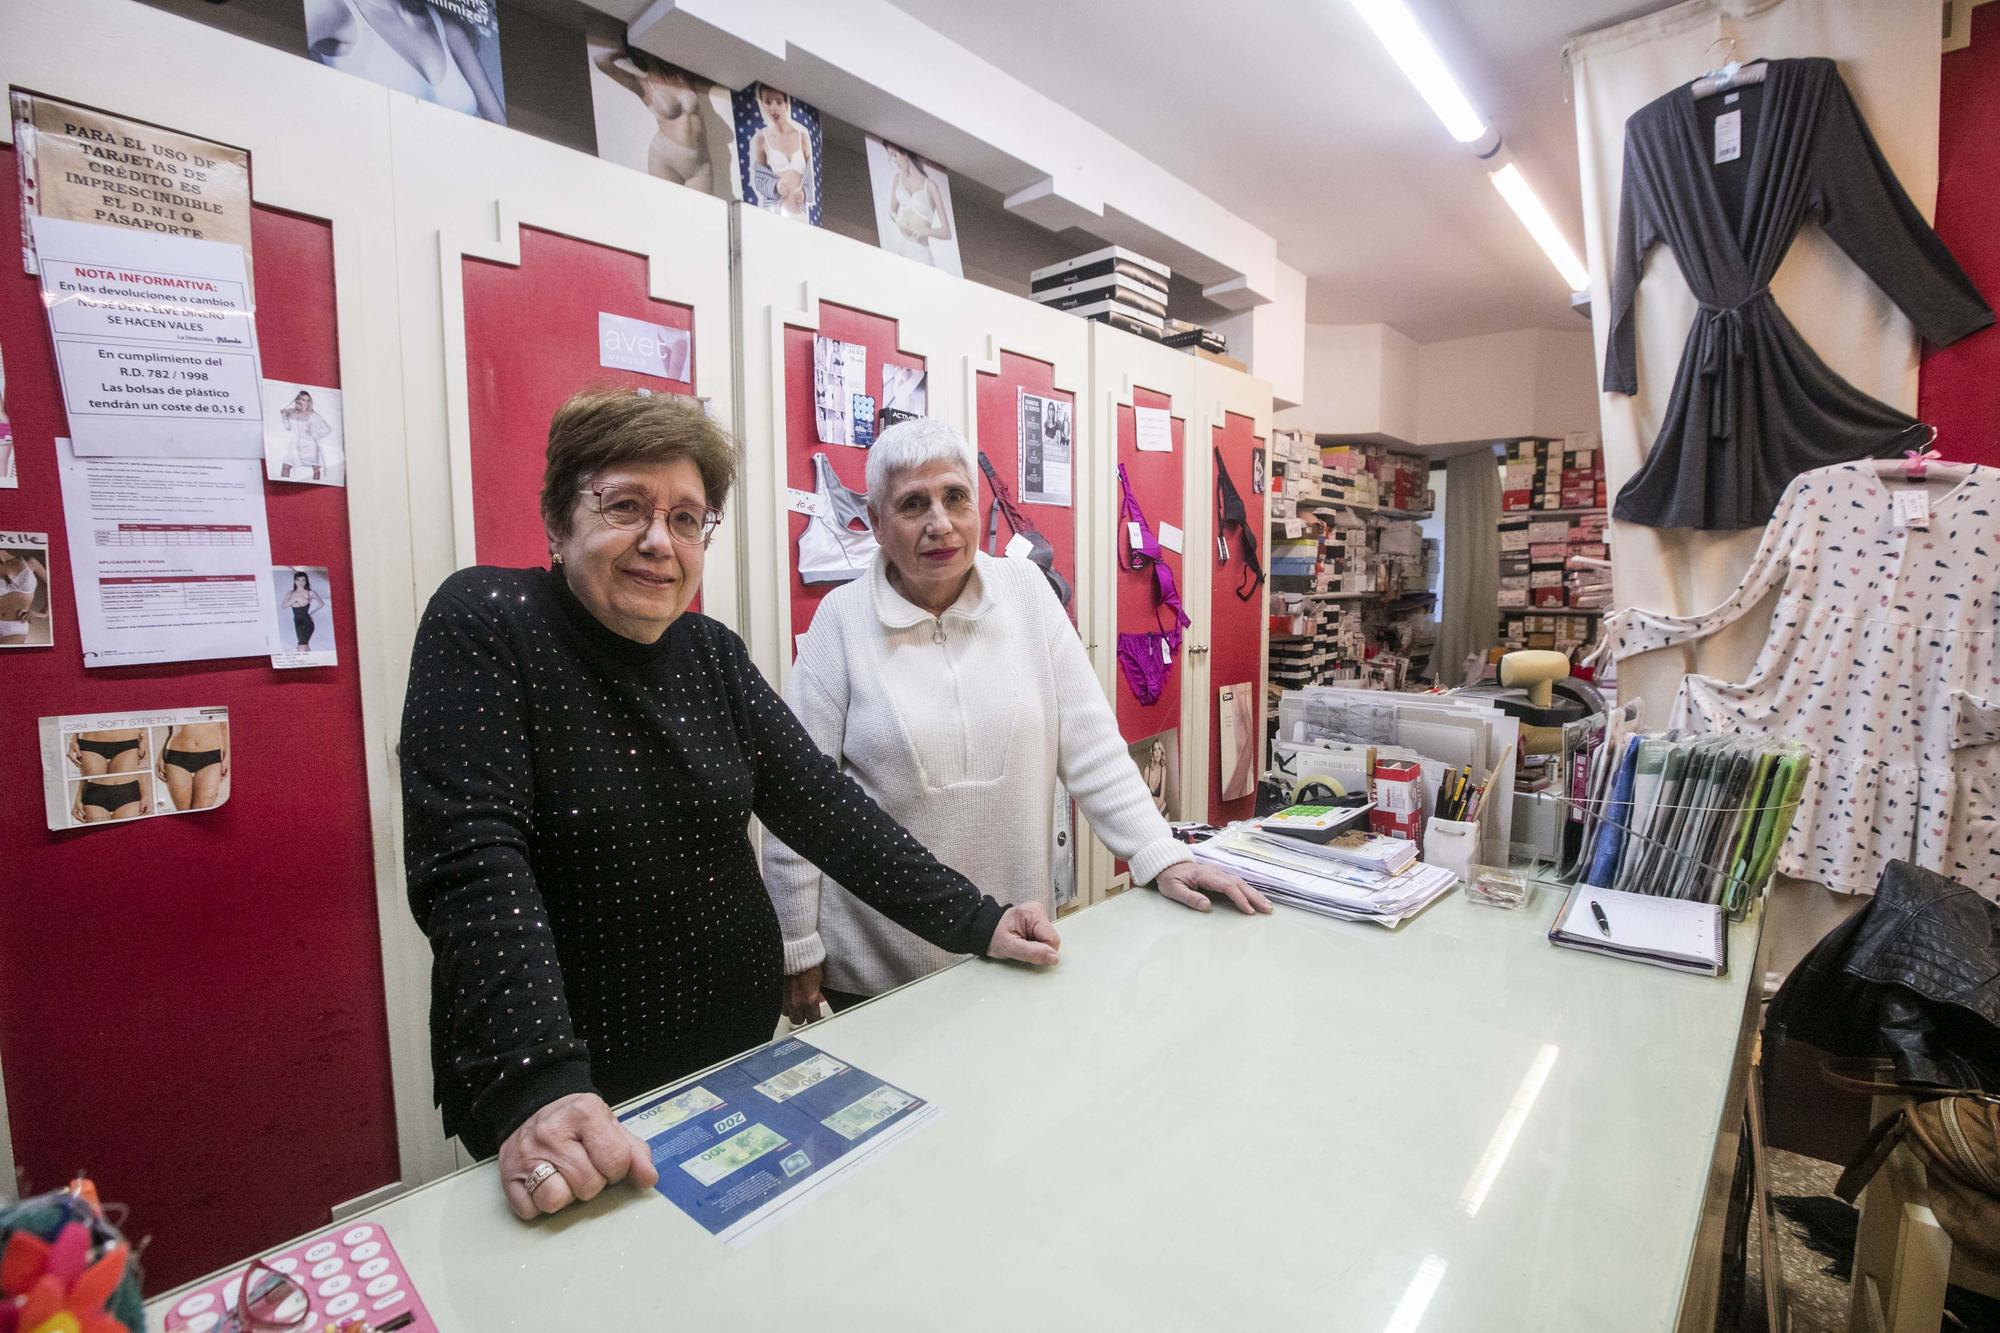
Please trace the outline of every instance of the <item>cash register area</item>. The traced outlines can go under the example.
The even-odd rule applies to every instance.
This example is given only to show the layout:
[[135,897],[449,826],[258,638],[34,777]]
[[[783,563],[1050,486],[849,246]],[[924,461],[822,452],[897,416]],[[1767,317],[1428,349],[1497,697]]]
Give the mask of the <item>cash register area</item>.
[[1794,1333],[2000,1329],[2000,396],[2000,6],[1908,0],[1340,0],[1252,5],[580,0],[12,0],[0,5],[0,692],[0,1333],[492,1333],[595,1328]]

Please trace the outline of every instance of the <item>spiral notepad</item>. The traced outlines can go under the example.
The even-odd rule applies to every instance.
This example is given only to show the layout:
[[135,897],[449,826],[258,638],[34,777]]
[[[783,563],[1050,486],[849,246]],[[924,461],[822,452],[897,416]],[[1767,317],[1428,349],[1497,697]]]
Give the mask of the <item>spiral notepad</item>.
[[[1720,906],[1699,901],[1603,889],[1581,883],[1571,890],[1549,931],[1549,941],[1560,947],[1596,952],[1703,975],[1720,976],[1727,971],[1727,926]],[[1601,909],[1606,924],[1601,926],[1591,909],[1594,904]]]

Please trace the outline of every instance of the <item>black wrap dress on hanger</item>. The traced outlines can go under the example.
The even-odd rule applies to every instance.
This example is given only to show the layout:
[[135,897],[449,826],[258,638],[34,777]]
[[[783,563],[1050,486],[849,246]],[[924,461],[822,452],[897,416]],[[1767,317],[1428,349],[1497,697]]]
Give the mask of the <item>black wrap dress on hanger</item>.
[[[1699,307],[1684,348],[1659,435],[1643,465],[1618,494],[1614,517],[1651,526],[1727,530],[1763,526],[1791,478],[1803,471],[1869,456],[1890,456],[1921,441],[1913,418],[1846,383],[1816,356],[1771,297],[1768,285],[1802,226],[1812,217],[1934,345],[1947,345],[1994,322],[1993,312],[1895,179],[1831,59],[1770,60],[1764,81],[1696,100],[1690,85],[1677,88],[1633,114],[1627,121],[1617,249],[1603,383],[1607,392],[1637,392],[1635,303],[1647,253],[1657,243],[1669,246]],[[1724,152],[1717,151],[1718,120],[1733,113],[1738,121],[1722,124]],[[1730,129],[1740,130],[1735,157],[1729,157]]]

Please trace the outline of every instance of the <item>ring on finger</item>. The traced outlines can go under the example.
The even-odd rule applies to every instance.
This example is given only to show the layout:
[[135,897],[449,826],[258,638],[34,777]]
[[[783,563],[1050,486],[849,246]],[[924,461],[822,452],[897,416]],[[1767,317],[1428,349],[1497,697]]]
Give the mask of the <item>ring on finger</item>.
[[521,1182],[531,1196],[547,1181],[559,1175],[558,1167],[547,1161],[540,1161],[535,1165],[527,1176],[522,1178]]

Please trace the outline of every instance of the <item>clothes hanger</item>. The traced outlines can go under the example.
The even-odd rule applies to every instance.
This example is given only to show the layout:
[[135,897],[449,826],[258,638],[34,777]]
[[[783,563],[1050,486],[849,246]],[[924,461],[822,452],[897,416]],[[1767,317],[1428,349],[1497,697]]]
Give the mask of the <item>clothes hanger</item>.
[[1926,440],[1915,449],[1906,450],[1902,460],[1887,459],[1875,461],[1873,468],[1877,476],[1884,479],[1920,482],[1931,478],[1959,481],[1969,476],[1974,465],[1945,461],[1934,447],[1939,435],[1938,429],[1933,423],[1918,422],[1928,433]]
[[1768,72],[1768,62],[1761,58],[1748,62],[1739,62],[1736,58],[1737,39],[1733,36],[1727,36],[1710,43],[1704,54],[1726,41],[1729,48],[1724,64],[1708,71],[1691,85],[1692,96],[1697,100],[1736,88],[1763,83]]

